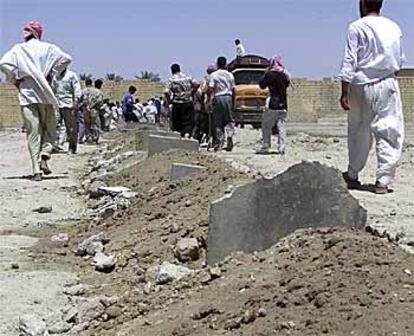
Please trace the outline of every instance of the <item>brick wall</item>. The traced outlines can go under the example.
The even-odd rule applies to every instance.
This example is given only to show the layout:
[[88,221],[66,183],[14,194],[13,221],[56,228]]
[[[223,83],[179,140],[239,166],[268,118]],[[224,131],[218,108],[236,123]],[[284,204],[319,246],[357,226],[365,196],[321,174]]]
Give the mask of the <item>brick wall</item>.
[[[130,85],[134,85],[138,88],[138,92],[137,96],[142,100],[146,100],[154,96],[162,96],[164,89],[164,84],[140,80],[127,80],[122,82],[106,81],[102,89],[106,98],[108,98],[114,101],[121,101],[124,95],[127,91]],[[17,97],[17,91],[14,86],[10,84],[0,83],[0,129],[6,127],[19,127],[21,124],[20,110]]]
[[[305,79],[295,79],[295,89],[290,89],[289,94],[289,120],[295,122],[315,122],[321,118],[335,118],[345,115],[339,104],[339,99],[341,91],[340,82],[330,79],[326,79],[313,81]],[[405,119],[406,123],[414,123],[414,77],[400,77],[399,80]]]
[[[317,80],[295,79],[295,89],[290,89],[289,94],[289,120],[293,122],[315,122],[320,118],[339,117],[345,115],[341,109],[338,102],[340,94],[340,82],[330,79]],[[105,96],[114,101],[120,101],[130,85],[135,85],[138,89],[138,96],[141,100],[145,100],[153,96],[158,96],[162,95],[164,87],[163,83],[156,83],[134,80],[136,81],[123,81],[118,83],[111,81],[105,82],[103,89]],[[9,84],[0,84],[0,127],[14,127],[19,126],[21,122],[17,97],[17,93],[13,86]],[[406,122],[414,123],[414,77],[402,77],[399,79],[402,94],[402,98]]]

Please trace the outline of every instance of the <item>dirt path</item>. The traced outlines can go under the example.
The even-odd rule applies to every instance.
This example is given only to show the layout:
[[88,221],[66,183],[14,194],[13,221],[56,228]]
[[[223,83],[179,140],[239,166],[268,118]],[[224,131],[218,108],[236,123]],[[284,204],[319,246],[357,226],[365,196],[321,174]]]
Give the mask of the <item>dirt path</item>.
[[[8,134],[0,131],[0,155],[2,159],[0,165],[0,303],[0,335],[12,336],[17,334],[15,327],[19,317],[24,313],[32,313],[44,318],[51,323],[60,310],[67,302],[66,297],[61,294],[62,286],[74,279],[75,274],[66,272],[57,265],[55,270],[37,269],[33,254],[24,251],[37,243],[36,234],[49,225],[79,218],[84,206],[79,200],[71,196],[70,189],[76,185],[76,174],[84,164],[85,157],[84,153],[78,156],[59,155],[53,156],[52,167],[55,174],[50,178],[39,183],[28,180],[25,176],[31,174],[28,153],[26,147],[25,135],[20,133]],[[52,206],[52,213],[44,214],[36,213],[32,210],[42,206]],[[91,150],[91,148],[81,149],[81,154]]]
[[[337,168],[342,171],[346,170],[347,162],[347,153],[346,138],[322,137],[312,137],[304,134],[300,134],[289,137],[289,142],[286,155],[282,157],[278,155],[259,156],[253,153],[261,136],[260,132],[250,129],[243,129],[238,132],[235,150],[231,153],[222,153],[218,155],[224,158],[233,160],[265,175],[274,175],[282,172],[292,165],[304,161],[318,161]],[[352,193],[369,212],[369,224],[381,232],[386,231],[392,235],[401,234],[405,236],[404,240],[407,246],[414,242],[414,199],[412,195],[414,188],[414,142],[412,138],[408,138],[393,187],[395,192],[385,196],[378,196],[366,191],[353,191]],[[366,168],[361,177],[362,182],[367,184],[375,182],[375,176],[376,160],[374,151],[372,151]],[[272,139],[272,144],[275,150],[276,139]]]

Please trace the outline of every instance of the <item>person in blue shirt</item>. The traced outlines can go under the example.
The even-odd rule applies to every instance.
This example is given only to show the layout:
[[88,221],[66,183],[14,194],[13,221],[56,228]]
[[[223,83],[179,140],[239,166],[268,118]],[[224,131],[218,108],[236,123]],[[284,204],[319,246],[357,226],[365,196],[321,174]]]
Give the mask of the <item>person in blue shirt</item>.
[[134,94],[135,94],[137,90],[135,86],[130,86],[128,92],[125,96],[122,103],[122,109],[124,118],[126,122],[139,122],[138,118],[137,117],[134,113],[134,105],[135,101]]

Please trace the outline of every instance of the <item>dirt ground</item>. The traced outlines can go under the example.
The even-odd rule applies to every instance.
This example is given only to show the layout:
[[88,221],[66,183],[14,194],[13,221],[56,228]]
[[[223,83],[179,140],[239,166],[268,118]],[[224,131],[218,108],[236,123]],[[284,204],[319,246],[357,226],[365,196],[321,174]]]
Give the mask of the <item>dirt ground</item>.
[[[83,168],[87,154],[92,148],[83,148],[79,156],[55,156],[52,165],[55,174],[50,178],[40,183],[29,181],[26,177],[32,173],[24,134],[17,132],[0,132],[0,156],[3,160],[0,164],[0,317],[0,335],[9,336],[17,335],[16,327],[20,314],[34,312],[38,314],[50,323],[56,318],[60,308],[67,304],[67,298],[61,294],[62,285],[72,281],[76,276],[71,269],[57,264],[47,269],[38,267],[36,262],[38,257],[30,252],[30,248],[39,242],[37,238],[44,230],[49,230],[50,226],[62,226],[64,221],[79,221],[85,208],[82,200],[75,197],[68,191],[77,185],[76,176]],[[42,206],[52,206],[52,212],[47,214],[41,214],[31,211]]]
[[[276,174],[303,160],[316,160],[343,169],[346,163],[345,139],[301,136],[290,137],[287,156],[255,156],[253,150],[260,135],[257,131],[246,129],[238,132],[235,152],[216,154],[171,152],[145,160],[132,132],[111,135],[109,148],[79,158],[56,156],[57,171],[64,173],[67,165],[67,178],[40,183],[43,202],[38,201],[39,186],[24,180],[4,180],[4,176],[19,174],[27,168],[22,159],[10,162],[10,168],[0,167],[2,179],[8,197],[2,215],[6,235],[1,237],[10,247],[7,253],[0,254],[2,265],[0,280],[12,273],[20,281],[24,281],[27,269],[45,272],[50,276],[50,299],[32,300],[28,291],[21,294],[27,300],[14,308],[14,317],[27,309],[35,310],[51,324],[52,317],[46,313],[75,303],[79,298],[61,295],[66,283],[55,274],[69,273],[66,280],[91,286],[81,295],[86,300],[102,297],[115,298],[111,305],[97,305],[87,323],[76,326],[66,334],[77,335],[157,336],[216,335],[414,335],[414,258],[393,241],[363,232],[339,229],[301,230],[288,237],[269,250],[251,255],[238,254],[212,269],[205,264],[209,202],[222,196],[229,186],[247,182],[266,174]],[[412,148],[407,146],[392,195],[377,196],[367,192],[352,192],[370,212],[369,225],[397,236],[408,251],[414,240],[412,196],[413,178]],[[118,210],[107,219],[96,221],[83,216],[80,220],[74,220],[73,211],[92,207],[101,201],[77,195],[80,184],[97,173],[82,174],[94,163],[131,150],[136,151],[126,168],[110,175],[106,182],[110,185],[127,187],[138,193],[126,210]],[[113,272],[97,273],[91,265],[91,257],[76,257],[73,252],[81,241],[102,230],[110,239],[104,250],[116,255],[118,261]],[[166,261],[195,271],[184,279],[166,284],[155,284],[147,270]],[[32,215],[33,202],[55,204],[53,200],[67,207],[56,206],[56,212],[62,211],[62,218],[45,217],[49,223],[38,228],[35,217],[27,228],[18,226],[17,219]],[[176,260],[173,251],[176,243],[183,238],[196,238],[201,250],[200,259],[186,264]],[[206,170],[181,180],[171,181],[169,176],[172,161],[206,166]],[[65,246],[59,247],[51,243],[50,236],[62,232],[68,233],[72,240]],[[374,161],[371,157],[363,182],[374,182]],[[0,330],[0,334],[11,335],[12,315],[1,312],[8,329]],[[9,282],[3,290],[11,300],[18,290]],[[18,144],[21,149],[24,142],[21,135],[14,135],[6,144]],[[13,203],[21,200],[24,187],[30,190],[23,203],[13,209]],[[250,175],[234,170],[231,166],[245,169],[247,165],[251,171]],[[11,271],[10,266],[17,257],[20,269]],[[24,234],[29,237],[17,241],[12,237]],[[0,150],[11,150],[0,142]]]

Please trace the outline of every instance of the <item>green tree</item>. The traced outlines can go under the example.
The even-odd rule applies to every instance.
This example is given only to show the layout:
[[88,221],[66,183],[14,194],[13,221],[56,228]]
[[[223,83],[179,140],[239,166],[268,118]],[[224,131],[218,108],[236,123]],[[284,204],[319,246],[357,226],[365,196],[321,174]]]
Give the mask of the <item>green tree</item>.
[[118,75],[114,73],[107,73],[105,79],[106,77],[106,80],[112,81],[119,82],[123,80],[123,77]]
[[79,77],[81,80],[92,79],[93,81],[94,77],[92,74],[82,73],[83,74],[79,74]]
[[151,71],[142,71],[140,75],[139,76],[135,76],[136,79],[152,81],[153,82],[160,82],[161,80],[161,79],[160,75]]

